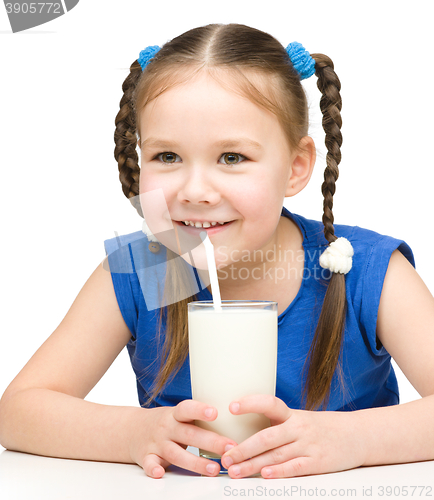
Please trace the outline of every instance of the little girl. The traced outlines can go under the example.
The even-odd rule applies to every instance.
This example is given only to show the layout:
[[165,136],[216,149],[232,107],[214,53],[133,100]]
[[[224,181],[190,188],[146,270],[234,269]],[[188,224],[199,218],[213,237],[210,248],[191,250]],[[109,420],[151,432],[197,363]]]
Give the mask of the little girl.
[[[108,259],[99,265],[87,281],[60,325],[10,384],[0,402],[0,442],[5,448],[48,456],[139,464],[150,477],[161,478],[170,463],[211,477],[220,473],[218,464],[185,450],[190,445],[219,454],[232,479],[259,473],[265,478],[279,478],[338,471],[365,465],[411,462],[434,459],[434,299],[414,269],[413,253],[405,242],[356,227],[335,225],[332,210],[342,141],[340,83],[329,58],[321,54],[309,55],[298,42],[285,48],[272,36],[244,25],[214,25],[193,29],[159,47],[148,47],[132,65],[123,86],[124,93],[116,119],[115,150],[123,192],[149,224],[141,231],[105,241]],[[250,395],[230,404],[232,414],[261,413],[270,419],[272,425],[240,443],[195,426],[194,420],[213,421],[218,410],[191,398],[187,345],[187,302],[212,299],[212,295],[192,266],[193,246],[181,252],[182,243],[197,236],[205,230],[214,246],[222,299],[278,301],[279,331],[276,396]],[[321,223],[306,219],[283,208],[284,198],[296,195],[308,184],[315,161],[315,146],[308,134],[307,102],[300,80],[317,76],[328,153],[323,185],[324,211]],[[126,345],[136,374],[140,407],[111,407],[83,400]],[[399,406],[397,381],[391,365],[391,355],[423,398]],[[151,198],[156,192],[164,203],[143,205],[141,195]],[[157,228],[155,212],[168,224]],[[141,168],[138,163],[137,147],[141,149]]]

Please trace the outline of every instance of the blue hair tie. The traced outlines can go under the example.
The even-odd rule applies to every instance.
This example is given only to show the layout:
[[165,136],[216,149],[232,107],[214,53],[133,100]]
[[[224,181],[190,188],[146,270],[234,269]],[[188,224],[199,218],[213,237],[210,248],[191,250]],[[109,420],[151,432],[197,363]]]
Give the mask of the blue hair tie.
[[160,48],[160,47],[156,45],[154,46],[149,46],[145,48],[145,49],[141,51],[139,56],[138,61],[143,71],[149,63],[152,58],[159,52]]
[[315,61],[300,43],[296,42],[292,42],[286,47],[286,51],[290,58],[294,68],[299,75],[301,81],[302,80],[308,78],[315,73]]

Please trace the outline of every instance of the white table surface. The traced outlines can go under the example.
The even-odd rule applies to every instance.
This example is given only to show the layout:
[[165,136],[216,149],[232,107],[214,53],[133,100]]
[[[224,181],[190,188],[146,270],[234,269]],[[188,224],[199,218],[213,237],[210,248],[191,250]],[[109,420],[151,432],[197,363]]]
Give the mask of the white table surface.
[[387,466],[367,467],[336,473],[288,479],[270,480],[255,478],[232,480],[227,475],[214,478],[203,477],[175,467],[170,467],[163,478],[158,480],[147,477],[139,466],[133,465],[49,458],[4,450],[0,455],[0,500],[61,500],[66,499],[89,500],[103,500],[166,499],[204,499],[208,500],[239,497],[244,498],[321,498],[325,497],[350,498],[434,498],[434,461]]

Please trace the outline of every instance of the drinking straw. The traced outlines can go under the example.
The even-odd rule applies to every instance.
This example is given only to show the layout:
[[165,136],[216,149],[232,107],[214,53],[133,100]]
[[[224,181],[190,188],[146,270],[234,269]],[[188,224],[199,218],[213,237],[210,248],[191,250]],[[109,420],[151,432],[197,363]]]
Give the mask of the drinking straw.
[[206,232],[204,230],[200,235],[205,247],[209,274],[210,278],[213,300],[215,308],[217,312],[221,312],[222,308],[221,303],[221,298],[216,268],[214,252],[214,248]]

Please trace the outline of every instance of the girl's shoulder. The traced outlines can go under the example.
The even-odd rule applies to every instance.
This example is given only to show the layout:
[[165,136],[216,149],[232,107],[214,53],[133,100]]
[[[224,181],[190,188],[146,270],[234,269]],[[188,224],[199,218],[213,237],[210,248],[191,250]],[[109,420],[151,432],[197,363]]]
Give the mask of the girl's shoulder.
[[[110,271],[118,301],[121,306],[121,311],[127,311],[124,316],[129,318],[129,324],[126,318],[125,320],[129,326],[135,322],[138,310],[142,312],[142,314],[158,310],[165,306],[206,289],[205,285],[197,279],[194,268],[185,262],[183,258],[169,252],[164,245],[150,241],[142,231],[138,231],[106,240],[104,244],[107,255],[106,264],[106,269]],[[165,282],[175,276],[182,275],[183,288],[175,289],[170,293],[166,293]],[[134,334],[136,325],[129,328]]]
[[[405,241],[367,229],[356,226],[342,225],[335,224],[335,236],[347,238],[353,246],[354,254],[352,258],[352,266],[349,272],[345,276],[346,291],[349,310],[353,313],[358,322],[359,328],[366,332],[374,353],[384,353],[377,346],[375,325],[384,281],[392,254],[398,249],[415,268],[415,263],[412,250]],[[299,226],[303,234],[307,266],[314,277],[329,278],[331,274],[320,267],[319,257],[328,245],[323,233],[323,222],[310,220],[298,215],[287,213]]]
[[[370,266],[374,264],[378,264],[382,259],[387,264],[392,253],[398,249],[409,261],[415,267],[415,263],[413,253],[410,247],[404,240],[387,235],[381,234],[372,230],[355,226],[334,224],[336,237],[344,237],[349,240],[353,247],[354,251],[353,261],[355,264],[363,262],[365,266]],[[329,245],[324,235],[324,227],[322,221],[311,220],[299,215],[290,213],[285,208],[283,214],[291,218],[298,226],[302,232],[304,240],[303,245],[305,248],[318,249],[320,253]]]
[[159,265],[165,263],[166,259],[166,249],[162,245],[158,245],[149,242],[147,237],[141,230],[127,234],[117,235],[113,238],[104,241],[104,245],[110,267],[111,273],[119,273],[136,274],[139,270]]
[[[373,354],[383,356],[387,353],[378,341],[376,334],[376,325],[379,306],[385,278],[388,269],[391,256],[398,249],[415,268],[415,263],[413,253],[409,245],[401,239],[386,235],[357,226],[341,225],[334,225],[336,237],[346,237],[353,246],[354,254],[352,258],[352,266],[345,278],[348,312],[348,331],[361,332]],[[323,225],[321,221],[310,220],[298,215],[287,213],[297,223],[303,234],[307,266],[311,272],[314,283],[321,282],[318,277],[328,279],[330,275],[329,270],[325,275],[319,263],[319,257],[328,245],[323,233]],[[322,288],[312,286],[312,290],[316,293]],[[357,338],[357,335],[350,338]]]
[[105,240],[104,244],[107,254],[110,254],[122,247],[134,242],[143,242],[146,237],[142,231],[137,231],[127,234],[118,235],[115,231],[115,237]]

